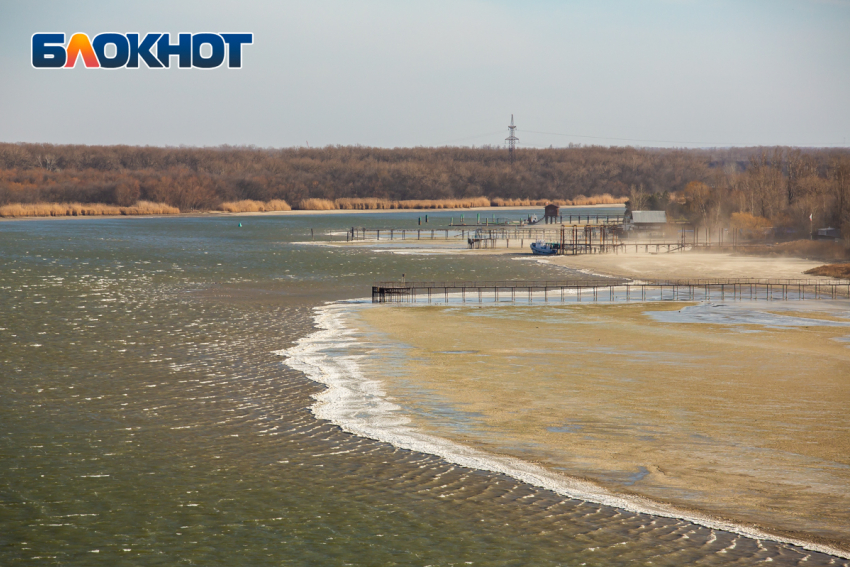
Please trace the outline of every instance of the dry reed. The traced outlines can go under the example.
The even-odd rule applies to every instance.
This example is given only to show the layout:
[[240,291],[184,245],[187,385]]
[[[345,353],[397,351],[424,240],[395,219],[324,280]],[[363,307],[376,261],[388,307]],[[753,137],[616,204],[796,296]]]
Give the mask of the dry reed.
[[622,204],[629,200],[629,197],[614,197],[608,193],[600,195],[590,196],[589,197],[581,195],[571,200],[562,201],[561,204],[568,206],[584,206],[593,205],[616,204]]
[[138,201],[135,205],[128,207],[121,207],[121,215],[148,215],[171,214],[179,214],[180,210],[176,207],[171,206],[164,203],[156,203],[148,201]]
[[330,210],[334,209],[353,210],[411,209],[452,209],[490,206],[490,200],[484,197],[461,199],[441,199],[401,200],[397,201],[385,199],[371,198],[342,198],[332,201],[325,199],[307,199],[300,202],[298,208],[305,210]]
[[573,199],[558,199],[554,200],[542,199],[506,199],[497,197],[491,200],[493,206],[502,207],[533,206],[544,206],[548,204],[555,204],[561,206],[586,206],[608,204],[622,204],[628,201],[628,197],[614,197],[609,194],[589,196],[580,195]]
[[340,209],[349,210],[370,210],[393,209],[397,209],[397,203],[393,200],[374,198],[340,198],[335,200],[336,207]]
[[279,199],[274,199],[265,203],[265,211],[290,211],[291,207],[285,200]]
[[219,205],[219,210],[232,213],[255,212],[260,212],[264,211],[264,202],[252,200],[239,200],[241,201],[224,202]]
[[266,202],[253,200],[244,200],[229,202],[224,202],[219,205],[218,209],[225,212],[235,213],[254,212],[287,211],[291,210],[289,204],[283,200],[277,199]]
[[164,204],[141,201],[130,207],[121,207],[100,203],[85,204],[81,203],[14,203],[0,206],[0,217],[12,218],[25,217],[47,217],[80,216],[125,215],[168,214],[178,214],[180,209]]
[[485,197],[474,197],[476,198],[456,199],[420,200],[405,200],[397,201],[399,209],[452,209],[482,207],[487,207],[491,206],[490,200]]
[[327,199],[314,198],[310,198],[299,201],[297,208],[303,210],[334,210],[337,208],[335,202]]

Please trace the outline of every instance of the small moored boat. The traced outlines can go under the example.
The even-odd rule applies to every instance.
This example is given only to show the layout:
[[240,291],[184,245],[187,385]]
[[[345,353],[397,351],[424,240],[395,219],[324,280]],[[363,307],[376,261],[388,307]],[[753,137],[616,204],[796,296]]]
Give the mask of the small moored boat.
[[558,249],[551,244],[545,242],[541,240],[531,244],[531,249],[534,255],[554,255]]

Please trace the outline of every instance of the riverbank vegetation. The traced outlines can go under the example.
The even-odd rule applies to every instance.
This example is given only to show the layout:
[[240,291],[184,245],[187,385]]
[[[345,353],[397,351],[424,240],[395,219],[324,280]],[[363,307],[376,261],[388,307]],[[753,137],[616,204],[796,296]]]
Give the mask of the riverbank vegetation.
[[100,203],[79,203],[75,202],[67,203],[15,203],[0,205],[0,217],[8,218],[29,217],[97,216],[110,215],[153,215],[176,214],[181,213],[178,208],[162,203],[156,203],[145,201],[140,201],[130,206],[118,206]]
[[807,234],[811,228],[831,226],[850,234],[850,151],[843,149],[753,148],[700,149],[691,150],[620,147],[579,147],[517,150],[513,165],[506,151],[496,147],[395,148],[343,147],[267,149],[225,146],[214,148],[0,144],[0,206],[18,204],[22,210],[33,210],[46,204],[73,204],[131,208],[139,202],[159,203],[184,211],[217,211],[284,210],[288,207],[313,210],[350,209],[463,208],[473,206],[539,206],[551,202],[567,205],[613,204],[628,201],[633,209],[665,209],[670,218],[702,226],[732,226],[732,215],[750,215],[751,230],[787,235]]
[[223,202],[218,206],[218,210],[232,213],[255,212],[287,211],[291,210],[291,206],[286,201],[278,199],[271,200],[267,202],[251,200],[246,200]]

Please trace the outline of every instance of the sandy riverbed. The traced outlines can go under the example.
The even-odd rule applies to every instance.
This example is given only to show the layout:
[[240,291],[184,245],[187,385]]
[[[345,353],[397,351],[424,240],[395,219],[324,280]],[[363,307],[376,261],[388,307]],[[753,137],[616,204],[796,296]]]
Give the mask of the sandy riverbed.
[[633,253],[572,256],[560,256],[545,260],[553,264],[591,271],[595,273],[640,279],[665,278],[673,279],[720,278],[816,279],[816,277],[804,274],[805,271],[823,264],[823,262],[798,258],[739,256],[728,253],[687,252],[683,253],[657,254]]
[[[730,309],[693,306],[717,320],[712,323],[688,322],[679,311],[688,304],[652,304],[460,307],[386,307],[364,310],[357,317],[357,325],[381,345],[367,364],[369,374],[384,381],[388,395],[411,412],[416,426],[424,431],[490,451],[526,459],[571,476],[586,477],[614,491],[637,494],[782,533],[829,541],[850,549],[850,420],[845,416],[850,398],[850,347],[841,338],[850,335],[850,304],[809,302],[803,307],[733,305]],[[404,369],[391,362],[392,357],[404,358]]]

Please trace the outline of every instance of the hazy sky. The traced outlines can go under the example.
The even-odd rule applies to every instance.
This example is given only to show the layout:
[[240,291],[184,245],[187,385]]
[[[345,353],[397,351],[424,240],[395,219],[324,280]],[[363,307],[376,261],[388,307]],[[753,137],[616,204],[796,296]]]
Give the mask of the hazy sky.
[[[504,144],[511,112],[515,115],[521,147],[564,146],[571,143],[658,146],[772,145],[837,146],[850,144],[850,0],[784,0],[474,1],[226,1],[222,0],[118,2],[0,0],[0,141],[97,144],[310,146],[333,145],[415,146]],[[253,32],[254,44],[243,49],[243,69],[117,69],[38,70],[30,66],[30,36],[37,32],[86,32],[91,37],[102,32]]]

